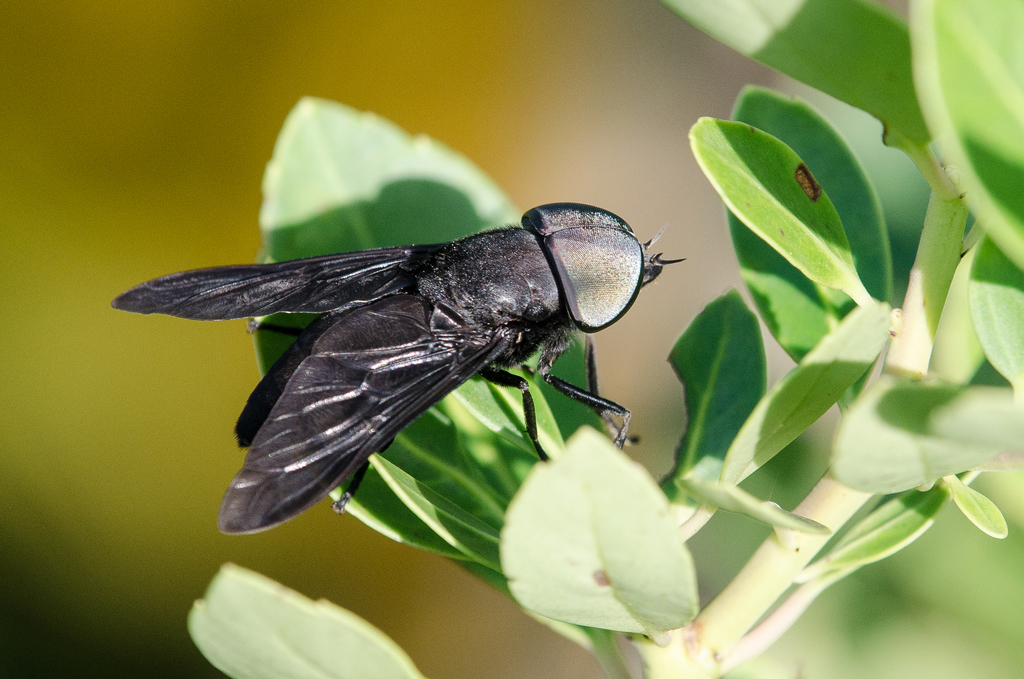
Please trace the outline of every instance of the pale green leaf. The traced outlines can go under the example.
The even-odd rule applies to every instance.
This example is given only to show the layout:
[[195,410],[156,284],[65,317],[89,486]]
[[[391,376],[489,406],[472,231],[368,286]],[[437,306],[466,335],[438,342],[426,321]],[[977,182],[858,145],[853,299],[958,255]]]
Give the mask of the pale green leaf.
[[858,277],[846,235],[836,209],[799,156],[777,138],[745,124],[702,117],[690,130],[691,147],[699,165],[732,213],[814,283],[843,291],[862,306],[871,304],[871,297]]
[[966,387],[937,382],[925,382],[885,375],[872,385],[846,412],[836,437],[831,470],[838,480],[855,489],[879,493],[898,492],[933,482],[947,475],[959,473],[986,462],[1008,448],[1019,448],[1024,442],[1024,408],[1014,404],[1010,390],[988,387]]
[[945,159],[956,166],[981,223],[1003,252],[1020,267],[1024,268],[1024,152],[1024,41],[1024,4],[1016,0],[921,0],[912,3],[911,30],[914,78],[926,119],[940,145]]
[[1002,453],[970,469],[973,471],[1024,471],[1024,451],[1019,452],[1012,452]]
[[845,576],[864,565],[876,562],[899,551],[913,542],[931,527],[937,514],[949,496],[948,489],[937,486],[925,492],[910,491],[885,503],[862,520],[848,532],[828,555],[807,567],[795,580],[802,583],[839,573]]
[[1024,273],[1010,262],[987,236],[979,245],[969,284],[969,301],[971,318],[975,331],[987,358],[998,371],[1009,381],[1020,398],[1024,398]]
[[[492,181],[465,158],[426,136],[411,136],[391,122],[372,113],[358,111],[331,101],[309,97],[301,99],[285,120],[263,180],[264,201],[259,215],[267,255],[275,260],[414,242],[442,242],[477,231],[484,226],[518,222],[519,213]],[[345,213],[333,216],[330,229],[295,228],[300,224],[342,207]],[[316,247],[313,238],[329,250],[309,253],[308,248]],[[291,251],[303,247],[302,254]]]
[[930,137],[919,108],[912,83],[910,44],[907,28],[903,21],[886,7],[863,0],[662,0],[670,7],[701,30],[746,55],[849,104],[862,109],[881,119],[889,129],[897,130],[918,143],[927,142]]
[[957,384],[965,384],[974,377],[985,358],[982,348],[972,323],[969,301],[970,277],[979,247],[974,247],[962,257],[953,276],[936,331],[932,352],[929,363],[929,372],[947,381]]
[[581,428],[569,441],[562,457],[549,463],[536,465],[508,510],[501,540],[501,562],[514,597],[526,608],[547,617],[588,626],[653,635],[682,626],[697,614],[697,596],[695,574],[691,557],[679,537],[665,497],[649,474],[593,429]]
[[387,635],[356,615],[324,600],[313,601],[257,573],[229,564],[215,576],[203,599],[196,601],[188,617],[188,629],[195,643],[213,665],[233,679],[423,679],[409,658]]
[[1002,514],[996,505],[986,496],[963,483],[957,476],[945,476],[945,480],[952,492],[953,500],[968,519],[983,532],[992,537],[1003,539],[1008,535],[1008,527]]
[[954,400],[931,413],[928,432],[954,441],[960,441],[966,444],[984,444],[1001,453],[1024,452],[1024,403],[1015,400],[1009,390],[1004,388],[981,386],[973,386],[961,391]]
[[707,506],[741,514],[755,520],[775,527],[784,528],[815,534],[827,535],[832,532],[827,526],[785,510],[775,503],[761,500],[735,485],[715,483],[695,478],[682,478],[676,482],[683,490]]
[[[732,118],[770,134],[786,144],[803,160],[834,205],[843,225],[858,274],[868,292],[876,299],[888,302],[892,295],[892,267],[887,230],[879,198],[859,161],[836,129],[817,111],[807,103],[761,87],[746,86],[737,99]],[[846,296],[823,289],[810,281],[763,241],[755,236],[730,213],[729,224],[742,275],[762,316],[772,333],[791,357],[798,362],[854,305]]]
[[756,407],[729,448],[721,475],[721,482],[735,484],[773,457],[830,408],[846,390],[865,374],[875,361],[888,337],[890,310],[887,304],[874,303],[854,310],[806,356],[800,364],[773,386]]

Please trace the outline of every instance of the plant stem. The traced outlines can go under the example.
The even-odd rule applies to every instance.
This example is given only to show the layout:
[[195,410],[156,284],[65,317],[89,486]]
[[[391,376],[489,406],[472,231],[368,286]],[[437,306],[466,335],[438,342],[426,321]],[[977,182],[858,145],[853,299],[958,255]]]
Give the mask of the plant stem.
[[[803,533],[794,533],[792,543],[787,546],[774,534],[767,539],[737,576],[699,615],[696,622],[702,627],[703,646],[719,656],[723,655],[772,605],[789,587],[798,573],[803,569],[832,536]],[[850,489],[829,476],[825,476],[793,512],[828,526],[835,533],[870,498],[871,494]]]
[[[769,615],[739,641],[728,658],[723,663],[721,669],[724,674],[765,651],[787,631],[818,596],[831,586],[860,569],[866,562],[851,567],[816,577],[795,590]],[[933,522],[929,521],[915,535],[896,550],[903,549],[930,529]],[[952,477],[969,486],[981,472],[971,471],[965,473],[962,478]],[[949,481],[945,479],[937,483],[949,486]],[[952,494],[947,492],[943,501],[951,499]]]
[[705,505],[701,505],[694,514],[679,526],[679,537],[682,542],[685,542],[695,535],[710,519],[715,513],[715,508]]
[[617,633],[612,631],[594,628],[588,628],[586,632],[592,644],[594,654],[604,670],[609,679],[635,679],[628,666],[619,643]]
[[817,597],[832,584],[831,580],[815,580],[799,587],[763,621],[748,634],[742,637],[728,657],[722,664],[721,669],[723,674],[758,656],[778,640],[796,621]]
[[958,197],[951,200],[944,200],[933,190],[929,203],[916,258],[910,274],[906,296],[886,360],[886,371],[919,376],[927,372],[935,333],[956,267],[960,260],[961,244],[968,211],[965,201]]
[[[719,676],[722,664],[738,641],[791,585],[797,575],[829,540],[831,535],[815,535],[790,531],[788,540],[781,540],[777,533],[768,538],[729,585],[713,600],[687,628],[675,631],[669,645],[663,649],[648,642],[639,642],[637,646],[645,663],[648,679],[675,679]],[[826,474],[794,512],[823,524],[836,531],[870,498],[872,494],[852,490]]]
[[963,199],[963,194],[955,182],[948,176],[944,168],[926,144],[919,144],[911,141],[895,130],[887,130],[884,135],[884,143],[891,147],[898,148],[906,153],[915,164],[934,192],[943,200]]

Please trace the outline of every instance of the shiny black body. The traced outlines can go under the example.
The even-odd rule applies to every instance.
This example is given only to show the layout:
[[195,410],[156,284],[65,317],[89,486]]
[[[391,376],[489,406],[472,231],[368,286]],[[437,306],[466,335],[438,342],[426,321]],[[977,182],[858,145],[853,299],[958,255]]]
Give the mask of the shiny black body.
[[[580,323],[567,311],[563,279],[554,265],[543,232],[531,228],[530,217],[558,226],[566,216],[617,220],[615,228],[633,234],[615,215],[589,206],[559,204],[532,209],[524,219],[524,226],[488,231],[445,244],[378,249],[265,265],[229,266],[173,274],[137,286],[113,300],[113,307],[140,313],[159,313],[204,320],[257,317],[279,312],[321,312],[267,373],[249,399],[235,427],[240,445],[249,447],[244,466],[232,481],[220,509],[219,528],[228,533],[251,532],[271,527],[307,509],[348,478],[360,478],[370,455],[385,448],[404,427],[473,375],[522,390],[529,436],[543,460],[527,381],[501,369],[520,365],[539,350],[538,374],[557,389],[597,410],[609,421],[609,413],[624,418],[615,440],[621,447],[627,433],[629,410],[550,375],[551,364],[567,349]],[[623,314],[641,285],[656,277],[665,261],[647,255],[644,245],[637,280],[622,281]],[[602,230],[584,233],[602,248]]]
[[519,366],[542,346],[546,353],[561,354],[570,342],[575,326],[564,312],[556,280],[537,236],[526,229],[514,228],[475,235],[446,245],[431,256],[417,272],[417,293],[434,304],[449,308],[472,326],[498,328],[505,339],[504,349],[492,363],[501,367]]

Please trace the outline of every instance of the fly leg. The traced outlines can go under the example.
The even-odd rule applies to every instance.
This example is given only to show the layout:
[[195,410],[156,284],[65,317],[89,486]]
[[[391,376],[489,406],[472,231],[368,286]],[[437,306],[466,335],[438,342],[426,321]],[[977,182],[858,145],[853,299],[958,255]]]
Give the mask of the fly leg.
[[246,330],[250,334],[254,334],[257,330],[262,330],[274,332],[285,335],[297,337],[301,334],[304,328],[289,326],[251,319],[247,324]]
[[524,410],[524,417],[528,436],[532,442],[540,459],[545,462],[549,459],[539,442],[534,403],[529,390],[529,384],[527,380],[506,371],[493,368],[486,368],[479,373],[483,378],[499,386],[518,388],[522,394]]
[[340,515],[345,513],[347,504],[354,496],[366,474],[370,465],[368,458],[356,471],[353,475],[350,482],[341,497],[331,505],[332,509]]
[[[601,416],[614,436],[614,444],[621,449],[627,440],[628,428],[631,416],[630,411],[617,403],[601,397],[591,391],[582,389],[549,373],[558,354],[549,354],[545,352],[539,361],[537,371],[546,382],[565,395],[588,406]],[[587,366],[588,388],[596,391],[596,364],[593,359],[593,350],[592,343],[588,341],[587,350]],[[622,427],[617,427],[611,415],[619,416],[622,420]]]
[[[332,503],[332,509],[339,514],[344,514],[348,503],[354,496],[369,469],[370,463],[368,457],[353,475],[346,489],[340,498],[336,501]],[[384,452],[395,441],[392,439],[382,446],[378,452]]]
[[[340,498],[331,505],[333,510],[339,514],[344,514],[348,503],[354,496],[370,467],[370,461],[368,457],[354,473],[346,489]],[[380,447],[379,452],[385,452],[395,440],[393,438]]]
[[[600,396],[600,391],[596,355],[596,350],[593,333],[586,333],[585,338],[584,352],[587,387],[587,391],[594,396]],[[610,436],[617,439],[619,432],[619,428],[612,416],[612,411],[601,409],[595,409],[607,428]],[[635,436],[627,436],[624,440],[624,444],[636,444],[640,439]],[[628,410],[627,415],[622,416],[626,421],[624,427],[628,427]]]

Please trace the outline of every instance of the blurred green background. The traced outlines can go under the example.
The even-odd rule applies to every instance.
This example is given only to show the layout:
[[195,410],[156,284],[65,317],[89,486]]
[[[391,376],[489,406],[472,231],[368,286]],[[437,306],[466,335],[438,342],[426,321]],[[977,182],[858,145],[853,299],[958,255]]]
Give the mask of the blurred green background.
[[[257,251],[261,175],[284,117],[301,95],[321,96],[384,115],[412,133],[427,133],[466,155],[494,178],[523,209],[551,201],[589,201],[623,215],[644,239],[668,223],[661,250],[686,259],[643,295],[627,317],[598,337],[603,391],[634,410],[633,429],[643,441],[630,451],[657,474],[668,470],[674,444],[683,430],[682,391],[665,362],[673,340],[703,304],[740,282],[718,199],[691,157],[686,132],[699,115],[727,117],[741,85],[752,82],[799,90],[694,30],[653,0],[485,2],[153,2],[0,2],[0,319],[0,677],[218,677],[187,638],[184,616],[222,562],[232,561],[355,611],[396,639],[429,678],[597,677],[601,671],[586,653],[529,619],[508,601],[442,558],[401,547],[323,505],[272,531],[247,537],[224,537],[214,527],[220,497],[242,460],[232,435],[233,422],[258,376],[244,322],[200,323],[114,312],[108,301],[137,282],[186,268],[252,261]],[[1024,654],[1020,479],[1007,476],[987,488],[1016,524],[1005,542],[988,540],[951,511],[913,548],[829,591],[762,664],[788,677],[1017,676]],[[900,264],[908,268],[927,192],[899,156],[880,146],[878,123],[822,98],[813,100],[839,121],[880,183]],[[693,543],[706,599],[725,583],[764,533],[750,521],[718,516]],[[757,491],[789,507],[822,467],[827,421],[759,476]],[[769,341],[772,379],[788,370],[788,359]]]

